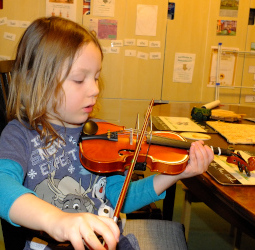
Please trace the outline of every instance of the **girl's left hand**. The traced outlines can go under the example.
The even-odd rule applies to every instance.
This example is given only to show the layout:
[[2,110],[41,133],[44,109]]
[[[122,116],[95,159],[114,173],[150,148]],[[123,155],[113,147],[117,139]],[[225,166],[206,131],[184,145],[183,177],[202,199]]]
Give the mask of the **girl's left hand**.
[[190,149],[189,156],[190,158],[187,166],[184,172],[180,174],[180,179],[188,178],[191,177],[204,173],[208,168],[209,164],[213,161],[214,157],[214,154],[211,148],[206,145],[205,146],[203,141],[195,141],[197,142],[192,142]]
[[214,154],[211,148],[206,145],[205,146],[203,141],[195,141],[197,142],[192,142],[192,144],[189,151],[189,156],[190,158],[185,170],[181,173],[177,175],[170,175],[162,174],[155,176],[153,180],[154,188],[155,191],[158,195],[171,186],[179,180],[192,177],[198,175],[199,175],[207,171],[209,164],[213,161],[214,155]]

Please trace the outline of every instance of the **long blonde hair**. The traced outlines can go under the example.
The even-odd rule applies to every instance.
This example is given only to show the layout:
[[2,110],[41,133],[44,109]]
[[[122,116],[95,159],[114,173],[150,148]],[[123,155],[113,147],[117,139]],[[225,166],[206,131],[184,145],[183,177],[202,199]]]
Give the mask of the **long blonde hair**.
[[[46,142],[55,140],[60,137],[48,121],[47,104],[51,97],[53,110],[57,113],[56,110],[57,105],[62,101],[63,93],[62,84],[70,72],[76,53],[83,45],[93,42],[100,50],[103,58],[102,50],[98,41],[94,35],[83,27],[72,21],[58,17],[50,17],[48,18],[40,18],[34,21],[27,29],[21,39],[18,46],[16,59],[13,70],[12,75],[7,106],[7,116],[8,120],[17,119],[24,124],[24,121],[29,124],[30,128],[36,130],[40,135],[41,139],[46,138]],[[63,78],[60,78],[61,73],[67,62],[67,69]]]

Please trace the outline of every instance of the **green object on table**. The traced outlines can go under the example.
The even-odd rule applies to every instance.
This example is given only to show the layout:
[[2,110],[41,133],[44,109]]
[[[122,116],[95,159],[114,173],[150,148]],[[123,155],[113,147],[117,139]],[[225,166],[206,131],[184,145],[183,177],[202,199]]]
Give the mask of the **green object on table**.
[[194,119],[196,121],[205,121],[210,119],[211,113],[211,109],[201,108],[193,107],[192,111],[191,112],[192,119]]

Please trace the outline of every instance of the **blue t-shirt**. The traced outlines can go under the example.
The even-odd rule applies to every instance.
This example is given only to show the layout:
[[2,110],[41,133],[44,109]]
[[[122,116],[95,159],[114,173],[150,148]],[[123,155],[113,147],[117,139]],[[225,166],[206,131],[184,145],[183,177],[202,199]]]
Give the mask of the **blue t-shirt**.
[[[55,140],[50,147],[45,147],[44,141],[40,139],[38,132],[28,128],[23,125],[17,120],[13,120],[6,126],[1,135],[0,140],[0,199],[5,201],[3,206],[0,206],[0,216],[8,221],[12,223],[9,218],[9,210],[14,201],[21,195],[28,192],[32,192],[42,199],[67,212],[88,212],[100,215],[112,217],[114,207],[118,199],[125,177],[121,175],[104,176],[95,174],[85,169],[81,164],[79,158],[79,148],[77,144],[82,127],[74,128],[67,128],[60,126],[52,125],[64,140]],[[165,192],[158,196],[155,192],[153,186],[153,175],[140,181],[134,182],[130,184],[123,208],[121,212],[128,213],[134,211],[154,201],[164,198]]]

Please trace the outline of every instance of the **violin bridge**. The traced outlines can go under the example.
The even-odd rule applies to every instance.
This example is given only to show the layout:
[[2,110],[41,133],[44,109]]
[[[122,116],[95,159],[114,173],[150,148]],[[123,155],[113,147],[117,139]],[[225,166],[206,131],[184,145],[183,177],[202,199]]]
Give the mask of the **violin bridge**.
[[[137,116],[136,125],[135,127],[136,131],[136,142],[138,142],[139,138],[139,130],[140,124],[139,123],[140,117],[138,112]],[[133,145],[133,136],[132,138],[132,144],[129,145]]]
[[130,145],[133,145],[133,129],[131,127],[130,132]]
[[152,116],[150,114],[150,133],[152,130],[153,124],[152,120]]
[[140,126],[139,121],[139,112],[137,115],[135,127],[136,130],[139,131],[139,124]]

